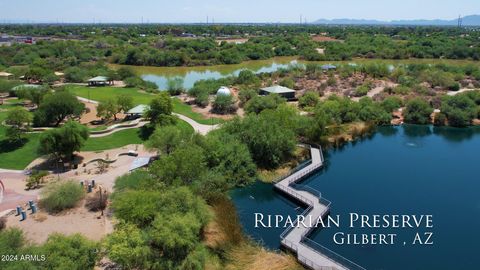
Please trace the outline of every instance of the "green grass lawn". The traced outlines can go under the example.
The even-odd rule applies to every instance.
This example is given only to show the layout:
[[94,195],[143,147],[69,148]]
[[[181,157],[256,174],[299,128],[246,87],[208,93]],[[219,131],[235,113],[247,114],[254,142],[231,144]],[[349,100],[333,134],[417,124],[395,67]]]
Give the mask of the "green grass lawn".
[[[6,127],[0,124],[0,168],[5,169],[13,169],[20,170],[24,169],[34,160],[40,156],[37,153],[40,135],[39,133],[31,133],[26,135],[26,139],[24,143],[19,145],[12,145],[6,141]],[[143,135],[142,134],[142,129],[129,129],[117,132],[109,136],[97,138],[89,138],[82,150],[85,151],[99,151],[117,148],[132,144],[142,144],[150,131],[143,129]],[[0,123],[4,121],[9,109],[14,107],[17,101],[10,101],[0,106]],[[193,128],[187,123],[179,119],[177,126],[181,129],[193,133]]]
[[[26,135],[26,140],[21,144],[17,145],[13,145],[6,141],[6,127],[0,124],[0,168],[7,169],[14,169],[19,170],[23,169],[35,159],[38,157],[37,150],[39,142],[39,134],[30,134]],[[18,100],[11,100],[0,106],[0,123],[4,121],[7,115],[8,110],[17,105],[14,104],[20,101]]]
[[192,108],[188,105],[184,103],[180,100],[176,98],[172,98],[174,110],[174,112],[184,115],[194,120],[199,123],[209,125],[213,125],[222,123],[225,120],[218,118],[206,118],[202,115],[198,113],[192,111]]
[[[81,97],[86,98],[100,102],[103,102],[109,99],[118,95],[124,94],[132,96],[135,105],[143,104],[148,105],[155,96],[155,94],[146,93],[134,88],[126,88],[104,87],[100,87],[92,88],[84,86],[69,86],[69,90],[76,95]],[[209,125],[221,123],[224,120],[217,118],[206,118],[202,115],[198,113],[192,111],[192,109],[189,105],[182,103],[179,99],[173,98],[173,107],[174,112],[184,115],[202,124],[209,124]]]
[[[83,151],[100,151],[122,147],[131,144],[143,144],[144,140],[147,135],[142,135],[142,128],[136,128],[134,129],[130,129],[119,131],[110,135],[105,137],[93,138],[89,138],[86,143],[82,150]],[[183,130],[193,133],[194,131],[192,127],[187,123],[181,120],[177,121],[177,127]],[[148,133],[148,131],[144,133]]]
[[101,125],[94,127],[88,129],[91,131],[102,131],[107,129],[109,127],[106,125]]
[[39,156],[37,152],[39,141],[40,134],[28,134],[26,143],[19,147],[15,147],[10,145],[3,144],[3,139],[0,143],[0,168],[5,169],[23,170],[34,160]]
[[142,144],[143,142],[140,136],[140,129],[128,129],[117,132],[105,137],[93,138],[89,138],[86,143],[82,149],[82,151],[99,151],[117,148],[122,147],[126,145],[133,144]]

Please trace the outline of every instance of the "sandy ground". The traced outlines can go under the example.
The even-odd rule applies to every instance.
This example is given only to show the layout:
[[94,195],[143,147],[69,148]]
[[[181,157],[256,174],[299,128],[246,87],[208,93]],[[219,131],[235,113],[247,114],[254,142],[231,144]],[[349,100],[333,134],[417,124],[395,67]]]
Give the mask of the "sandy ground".
[[343,40],[339,40],[332,37],[321,35],[316,35],[311,37],[313,41],[320,42],[343,42]]
[[80,206],[74,209],[68,210],[56,215],[50,215],[42,211],[32,214],[28,211],[27,219],[23,221],[20,221],[20,216],[10,215],[7,220],[7,227],[16,227],[22,229],[25,233],[27,239],[38,244],[45,242],[50,234],[57,233],[68,235],[79,233],[92,240],[100,240],[107,234],[113,231],[113,227],[110,219],[105,216],[101,217],[99,212],[96,213],[90,212],[84,207],[82,202]]
[[[56,232],[66,234],[80,233],[93,240],[98,240],[113,230],[113,226],[108,218],[104,218],[98,219],[99,213],[94,213],[88,212],[81,203],[77,208],[62,213],[57,215],[49,215],[41,210],[35,215],[29,215],[26,221],[20,222],[18,216],[12,215],[8,217],[7,227],[18,227],[24,230],[28,240],[36,243],[40,243],[46,240],[49,234]],[[119,156],[117,161],[110,165],[103,174],[99,174],[96,161],[85,166],[80,165],[78,169],[56,174],[50,176],[50,181],[60,179],[60,181],[65,180],[88,181],[95,180],[97,184],[106,190],[111,193],[115,182],[116,178],[129,172],[133,161],[136,157],[128,156]],[[0,205],[0,214],[8,209],[13,209],[18,205],[25,206],[30,199],[37,201],[40,195],[41,189],[25,191],[25,180],[27,177],[20,171],[0,171],[0,177],[5,185],[6,191],[3,202]],[[93,152],[81,152],[77,154],[83,158],[83,163],[99,158],[114,160],[118,154],[127,152],[134,149],[139,155],[138,157],[151,157],[156,154],[145,150],[142,145],[129,145],[124,147],[107,151]],[[42,164],[46,159],[40,158],[30,164],[29,168]]]
[[[225,115],[217,114],[211,112],[212,108],[212,104],[214,99],[214,97],[210,97],[210,103],[204,108],[193,104],[194,100],[194,98],[190,97],[186,94],[183,94],[179,96],[179,98],[182,102],[193,105],[189,105],[192,109],[192,111],[200,114],[205,118],[218,118],[226,120],[232,119],[235,115],[239,114],[229,114]],[[232,91],[234,96],[237,97],[236,91],[232,89],[230,90]],[[238,101],[237,103],[237,108],[238,106]]]
[[[84,113],[81,117],[80,122],[82,124],[84,124],[90,127],[94,127],[96,126],[91,123],[94,121],[101,121],[101,119],[97,117],[97,109],[98,103],[91,102],[87,102],[89,101],[84,99],[79,99],[85,106],[88,110],[88,113]],[[105,124],[111,125],[122,122],[120,120],[125,118],[127,116],[123,113],[119,113],[115,116],[117,116],[117,122],[111,121],[111,123],[107,123]]]
[[21,171],[16,172],[14,171],[2,171],[0,174],[0,179],[3,183],[5,187],[4,196],[2,201],[0,204],[0,212],[11,209],[15,209],[16,205],[23,205],[27,204],[29,200],[37,200],[38,198],[39,190],[35,190],[25,191],[25,179],[28,177]]
[[[129,172],[130,167],[136,157],[130,156],[121,156],[117,158],[118,154],[125,153],[131,150],[137,151],[139,157],[151,157],[155,155],[155,153],[147,151],[142,145],[127,145],[127,146],[115,149],[95,152],[81,152],[76,154],[82,159],[81,163],[78,167],[78,169],[65,172],[58,175],[61,179],[71,179],[81,181],[95,179],[97,183],[103,185],[108,191],[112,191],[115,179],[119,176],[123,175]],[[106,173],[100,174],[98,172],[97,162],[90,163],[84,166],[83,165],[95,159],[100,159],[98,158],[113,160],[117,161],[108,166]],[[32,162],[28,167],[31,168],[38,167],[42,169],[56,169],[49,167],[45,167],[45,158],[39,158]]]
[[[386,87],[396,87],[397,85],[397,84],[389,82],[382,81],[380,85],[372,89],[368,92],[366,96],[372,98],[379,94],[383,92]],[[351,99],[354,101],[358,101],[362,98],[360,97],[352,97]]]
[[221,119],[228,120],[232,119],[235,115],[233,114],[229,114],[225,115],[215,114],[211,112],[212,106],[210,103],[209,105],[204,108],[194,105],[191,106],[193,112],[199,113],[206,118],[219,118]]
[[99,120],[96,115],[97,113],[97,104],[90,103],[86,102],[82,102],[85,106],[88,112],[83,114],[81,117],[80,122],[82,124],[90,124],[92,121]]

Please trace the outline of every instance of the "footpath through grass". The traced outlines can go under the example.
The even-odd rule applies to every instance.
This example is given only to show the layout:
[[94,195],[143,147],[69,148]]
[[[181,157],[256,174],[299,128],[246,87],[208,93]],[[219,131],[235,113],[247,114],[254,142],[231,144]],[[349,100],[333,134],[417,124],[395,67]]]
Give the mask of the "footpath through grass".
[[[146,140],[148,136],[151,131],[146,130],[146,128],[134,128],[132,129],[128,129],[116,132],[108,136],[95,138],[89,138],[86,143],[82,149],[82,151],[100,151],[118,148],[128,145],[133,144],[142,144]],[[192,133],[194,132],[193,128],[187,123],[181,120],[179,120],[176,125],[178,128],[186,131]]]
[[[0,168],[4,169],[21,170],[25,169],[30,163],[40,156],[37,152],[39,144],[40,133],[32,133],[26,134],[26,138],[23,142],[16,144],[9,143],[6,139],[6,127],[0,124]],[[151,131],[143,129],[137,128],[135,129],[128,129],[120,131],[108,136],[96,138],[89,138],[81,151],[102,151],[122,147],[131,144],[142,144]],[[7,115],[8,110],[16,106],[17,100],[11,100],[0,106],[0,123],[4,121]],[[179,119],[177,126],[181,129],[193,133],[193,128],[187,123]]]
[[[126,88],[104,87],[98,87],[74,86],[72,85],[67,88],[74,94],[81,97],[100,102],[104,102],[110,98],[115,97],[122,94],[131,96],[133,99],[134,105],[138,105],[143,104],[148,105],[155,96],[155,94],[147,93],[135,88]],[[193,111],[189,105],[185,104],[176,98],[173,98],[173,111],[186,116],[194,120],[199,123],[210,125],[221,123],[224,120],[217,118],[207,118],[200,114]]]

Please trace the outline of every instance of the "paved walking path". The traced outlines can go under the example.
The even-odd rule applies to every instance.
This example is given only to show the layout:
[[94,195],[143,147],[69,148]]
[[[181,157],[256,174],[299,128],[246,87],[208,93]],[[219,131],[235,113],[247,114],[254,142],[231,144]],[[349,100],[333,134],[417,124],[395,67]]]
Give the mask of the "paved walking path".
[[474,89],[464,88],[462,89],[461,89],[457,91],[450,91],[446,94],[449,96],[453,96],[463,93],[471,91],[476,91],[480,90],[480,89]]
[[96,132],[91,132],[89,137],[92,138],[96,138],[109,136],[117,132],[130,129],[139,128],[149,123],[148,121],[143,121],[140,119],[136,119],[139,120],[134,122],[128,123],[124,123],[113,125],[109,127],[105,130],[102,130],[100,134],[100,132],[94,133]]
[[218,128],[220,126],[218,125],[207,125],[201,124],[192,119],[181,114],[176,113],[172,113],[177,116],[182,120],[186,122],[192,126],[194,128],[195,132],[197,132],[203,135],[205,135],[209,133],[209,132]]
[[[184,115],[176,113],[172,114],[175,115],[192,126],[195,131],[203,135],[207,134],[211,131],[218,128],[220,126],[218,125],[207,125],[201,124],[190,118]],[[77,96],[77,99],[81,101],[89,103],[97,104],[100,102],[93,100],[91,100]],[[115,131],[115,132],[121,130],[132,128],[137,128],[137,126],[133,127],[128,127],[116,130]],[[93,135],[90,137],[98,137]],[[108,133],[109,136],[112,133]],[[103,135],[106,136],[108,135]],[[102,136],[97,136],[100,137]]]
[[[304,265],[315,270],[325,270],[336,269],[340,270],[353,269],[364,269],[330,250],[311,240],[306,237],[315,227],[309,226],[308,222],[304,222],[308,224],[300,223],[295,226],[288,229],[281,235],[281,243],[283,246],[297,254],[297,259]],[[322,197],[320,193],[312,189],[308,191],[297,189],[293,187],[296,183],[301,181],[309,174],[323,166],[323,157],[321,153],[321,149],[312,147],[311,150],[311,164],[276,183],[275,187],[281,191],[308,206],[307,210],[303,214],[304,216],[308,215],[314,221],[327,216],[329,212],[330,202]],[[311,248],[312,245],[317,248]]]

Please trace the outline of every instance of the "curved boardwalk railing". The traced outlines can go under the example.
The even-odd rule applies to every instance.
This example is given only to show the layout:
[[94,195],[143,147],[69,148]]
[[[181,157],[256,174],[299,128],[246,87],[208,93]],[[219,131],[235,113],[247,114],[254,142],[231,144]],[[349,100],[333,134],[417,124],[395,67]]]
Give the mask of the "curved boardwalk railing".
[[[286,229],[280,236],[282,245],[297,254],[297,258],[304,266],[316,270],[351,269],[365,270],[364,268],[312,240],[307,237],[315,227],[307,227],[296,220],[293,226]],[[320,192],[311,187],[298,184],[309,175],[323,166],[324,158],[320,147],[305,146],[311,149],[311,160],[303,163],[286,175],[274,181],[274,187],[291,197],[308,206],[301,215],[303,216],[312,215],[312,219],[324,218],[329,214],[331,202],[323,197]]]
[[109,164],[115,163],[119,158],[121,156],[132,156],[132,153],[130,152],[126,152],[122,153],[119,153],[114,159],[98,158],[90,160],[84,163],[86,165],[96,162],[101,162]]
[[101,135],[111,133],[115,131],[117,129],[134,128],[138,126],[142,121],[140,118],[135,120],[124,123],[121,123],[110,126],[102,130],[94,130],[90,131],[90,134],[93,135]]

